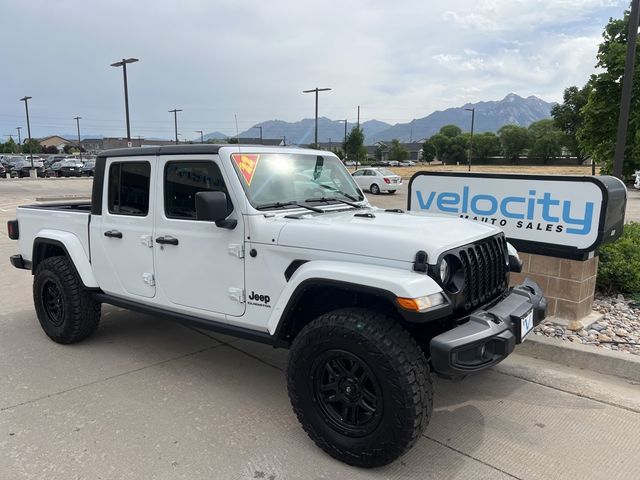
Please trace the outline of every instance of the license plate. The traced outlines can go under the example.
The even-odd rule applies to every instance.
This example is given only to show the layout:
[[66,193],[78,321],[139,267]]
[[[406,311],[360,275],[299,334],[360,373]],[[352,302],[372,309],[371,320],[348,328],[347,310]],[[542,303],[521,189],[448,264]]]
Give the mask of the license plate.
[[521,317],[520,322],[521,322],[520,329],[521,342],[524,341],[525,337],[532,331],[534,326],[533,323],[533,308],[523,317]]

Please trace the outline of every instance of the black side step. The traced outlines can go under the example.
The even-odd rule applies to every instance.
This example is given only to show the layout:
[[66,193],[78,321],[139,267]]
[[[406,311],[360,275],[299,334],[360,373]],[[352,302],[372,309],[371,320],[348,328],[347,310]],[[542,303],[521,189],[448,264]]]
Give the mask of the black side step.
[[116,306],[146,314],[163,317],[185,325],[205,330],[213,331],[219,333],[271,345],[275,347],[289,348],[289,344],[266,332],[262,332],[223,323],[216,321],[165,310],[157,307],[146,305],[133,301],[116,297],[102,293],[94,293],[94,299],[99,302]]

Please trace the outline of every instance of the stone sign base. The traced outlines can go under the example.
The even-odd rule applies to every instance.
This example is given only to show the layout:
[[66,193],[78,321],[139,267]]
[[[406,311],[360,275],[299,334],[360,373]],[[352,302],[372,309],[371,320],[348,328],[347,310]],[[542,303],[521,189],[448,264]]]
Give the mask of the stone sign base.
[[540,285],[548,302],[547,317],[554,317],[552,321],[561,320],[555,323],[566,323],[568,328],[572,330],[578,330],[598,320],[591,310],[595,291],[598,256],[585,261],[571,260],[520,252],[519,255],[523,263],[522,273],[511,273],[511,285],[520,284],[526,277],[530,277]]

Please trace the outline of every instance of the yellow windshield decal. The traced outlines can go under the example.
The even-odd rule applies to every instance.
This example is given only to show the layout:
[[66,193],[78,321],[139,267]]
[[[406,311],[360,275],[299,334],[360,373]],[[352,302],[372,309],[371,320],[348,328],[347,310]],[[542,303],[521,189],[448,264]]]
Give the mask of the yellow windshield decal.
[[254,175],[260,155],[256,154],[246,154],[236,153],[231,155],[231,157],[238,167],[242,174],[248,186],[250,185]]

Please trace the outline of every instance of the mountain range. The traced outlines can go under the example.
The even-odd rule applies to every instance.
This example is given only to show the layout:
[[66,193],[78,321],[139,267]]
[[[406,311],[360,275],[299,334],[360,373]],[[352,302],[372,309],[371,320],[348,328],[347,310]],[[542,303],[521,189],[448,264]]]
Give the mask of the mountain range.
[[[475,109],[474,131],[478,133],[488,131],[496,132],[502,125],[515,124],[525,127],[538,120],[550,118],[550,112],[555,103],[547,102],[535,96],[522,97],[514,93],[510,93],[500,100],[470,103],[457,107],[434,112],[424,117],[415,119],[410,122],[392,125],[378,120],[369,120],[361,124],[365,137],[365,144],[369,145],[381,141],[397,139],[403,142],[423,140],[438,132],[441,127],[448,124],[458,125],[463,131],[469,131],[471,123],[471,109]],[[286,138],[286,144],[305,144],[312,143],[314,138],[314,118],[308,118],[293,123],[280,120],[273,120],[262,122],[238,135],[242,138],[256,138],[260,133],[255,127],[262,127],[263,138]],[[320,142],[342,142],[344,137],[344,121],[320,117],[318,121],[318,138]],[[227,136],[219,132],[205,135],[205,138],[227,138]],[[348,123],[347,129],[349,132],[354,124]]]

